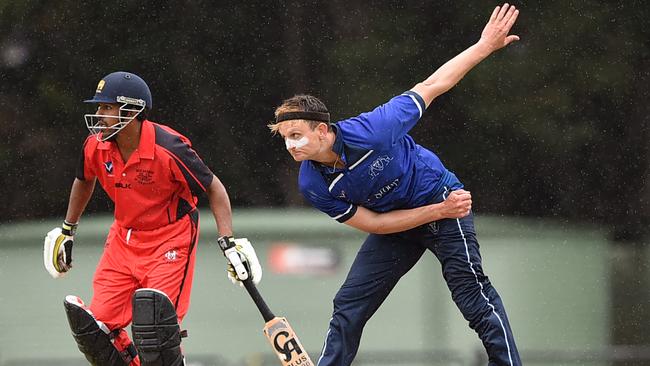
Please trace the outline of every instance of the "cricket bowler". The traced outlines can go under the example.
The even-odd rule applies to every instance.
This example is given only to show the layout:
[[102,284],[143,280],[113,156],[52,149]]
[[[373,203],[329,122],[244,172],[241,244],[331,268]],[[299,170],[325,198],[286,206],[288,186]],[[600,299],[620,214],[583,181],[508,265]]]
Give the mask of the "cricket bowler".
[[407,273],[428,249],[438,258],[452,298],[472,329],[477,333],[485,348],[491,365],[522,365],[513,335],[501,298],[484,273],[471,211],[471,197],[454,173],[446,168],[436,154],[417,144],[408,133],[416,124],[433,100],[453,87],[474,67],[492,53],[520,39],[509,33],[518,16],[518,9],[507,4],[495,8],[478,42],[448,61],[425,80],[373,110],[335,123],[330,123],[330,115],[324,103],[311,95],[297,95],[287,100],[275,110],[275,122],[269,126],[273,132],[281,135],[288,151],[295,160],[300,162],[299,187],[305,198],[315,207],[339,222],[369,233],[359,251],[342,286],[334,298],[334,307],[318,366],[346,366],[351,364],[358,350],[363,328],[403,275]]
[[[162,366],[186,365],[181,348],[181,339],[186,333],[179,328],[189,306],[199,232],[198,197],[205,192],[218,229],[220,246],[229,248],[242,259],[236,269],[228,265],[228,275],[234,283],[250,277],[256,284],[261,278],[261,268],[253,247],[247,239],[234,239],[230,201],[225,187],[199,157],[187,138],[169,127],[147,120],[147,113],[152,109],[152,95],[145,81],[135,74],[121,71],[109,74],[99,81],[93,98],[84,102],[97,105],[96,114],[85,114],[86,125],[92,134],[84,142],[63,225],[47,233],[44,244],[44,265],[53,278],[62,278],[72,267],[72,249],[78,223],[98,181],[114,203],[114,218],[92,281],[93,293],[89,306],[76,296],[66,296],[64,305],[73,336],[80,350],[91,364],[97,366],[153,365]],[[124,328],[132,322],[132,342]]]

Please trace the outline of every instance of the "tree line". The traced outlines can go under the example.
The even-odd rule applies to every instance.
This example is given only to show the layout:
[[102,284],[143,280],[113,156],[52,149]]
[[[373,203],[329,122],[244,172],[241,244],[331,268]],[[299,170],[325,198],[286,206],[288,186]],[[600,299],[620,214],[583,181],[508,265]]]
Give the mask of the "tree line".
[[[283,143],[266,129],[276,106],[296,93],[310,93],[324,100],[336,121],[371,109],[419,82],[450,58],[476,41],[495,3],[426,2],[420,3],[348,0],[291,2],[125,1],[111,3],[56,1],[0,2],[0,126],[4,132],[0,149],[2,208],[0,218],[3,222],[48,217],[63,217],[82,142],[87,135],[82,116],[93,108],[80,102],[91,96],[100,77],[117,70],[131,71],[145,78],[153,92],[152,120],[170,125],[188,136],[203,159],[225,183],[235,206],[281,207],[305,204],[297,188],[297,164],[285,153]],[[610,229],[615,239],[635,241],[645,234],[650,215],[648,175],[648,100],[650,41],[647,19],[650,12],[641,0],[615,3],[586,0],[578,2],[549,2],[537,5],[516,4],[522,12],[514,31],[522,40],[496,54],[471,71],[459,85],[433,103],[412,133],[417,142],[435,151],[473,193],[476,213],[550,217],[598,223]],[[111,205],[104,194],[97,194],[87,211],[110,211]]]

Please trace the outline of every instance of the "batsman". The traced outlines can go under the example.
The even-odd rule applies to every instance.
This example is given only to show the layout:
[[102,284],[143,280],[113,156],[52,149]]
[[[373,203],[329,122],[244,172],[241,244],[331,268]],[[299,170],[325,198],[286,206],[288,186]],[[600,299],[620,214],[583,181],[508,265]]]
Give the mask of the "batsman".
[[490,365],[522,365],[502,300],[484,272],[471,212],[471,195],[452,171],[446,168],[436,154],[417,144],[408,134],[432,102],[459,82],[467,72],[492,53],[520,38],[509,33],[518,15],[516,7],[505,4],[494,10],[478,42],[448,61],[422,82],[371,111],[331,124],[328,110],[320,100],[310,95],[297,95],[285,101],[275,111],[276,121],[268,126],[283,137],[287,150],[295,160],[300,162],[299,189],[311,204],[337,221],[369,233],[358,253],[342,286],[334,298],[334,308],[318,366],[346,366],[351,364],[357,352],[364,327],[403,275],[409,271],[427,250],[431,251],[441,263],[443,275],[454,301],[472,329],[477,333],[487,352]]
[[[185,365],[180,339],[186,334],[179,326],[188,311],[199,232],[198,197],[205,192],[219,232],[218,242],[221,248],[231,248],[225,254],[236,266],[228,265],[228,275],[235,284],[250,277],[255,284],[261,279],[261,268],[253,247],[246,238],[234,239],[230,201],[225,187],[198,156],[187,138],[169,127],[147,120],[147,113],[152,109],[152,95],[145,81],[135,74],[127,72],[113,72],[99,81],[93,98],[84,102],[97,105],[96,113],[84,115],[90,133],[83,146],[71,192],[67,211],[63,225],[47,233],[44,244],[44,265],[53,278],[62,278],[73,266],[73,244],[79,221],[98,181],[114,204],[114,218],[92,281],[93,295],[88,307],[78,296],[67,296],[63,302],[74,340],[90,364],[97,366],[153,365],[160,366]],[[124,329],[131,322],[133,342]]]

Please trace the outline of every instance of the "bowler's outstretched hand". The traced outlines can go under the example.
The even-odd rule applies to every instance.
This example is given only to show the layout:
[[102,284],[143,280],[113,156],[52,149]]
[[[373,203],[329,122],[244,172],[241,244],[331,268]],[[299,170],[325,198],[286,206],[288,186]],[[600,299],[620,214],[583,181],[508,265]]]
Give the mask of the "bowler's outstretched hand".
[[501,6],[497,6],[494,10],[490,18],[481,35],[479,42],[488,48],[492,52],[504,47],[511,43],[520,39],[518,35],[508,35],[519,14],[519,12],[514,5],[510,5],[506,3]]

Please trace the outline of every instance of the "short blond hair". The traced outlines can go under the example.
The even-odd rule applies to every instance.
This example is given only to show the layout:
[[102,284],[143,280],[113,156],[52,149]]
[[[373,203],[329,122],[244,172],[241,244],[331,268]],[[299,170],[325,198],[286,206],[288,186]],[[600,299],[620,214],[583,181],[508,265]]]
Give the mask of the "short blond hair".
[[[277,117],[281,114],[291,112],[314,112],[329,113],[324,103],[314,96],[300,94],[302,95],[296,95],[288,99],[284,100],[282,104],[275,109],[274,114],[277,122]],[[296,123],[303,122],[307,123],[312,130],[316,128],[321,123],[325,123],[329,126],[329,122],[316,121],[303,119],[298,119],[296,120],[290,120],[286,121],[269,123],[267,126],[273,134],[277,134],[282,123],[287,122],[291,122]]]

